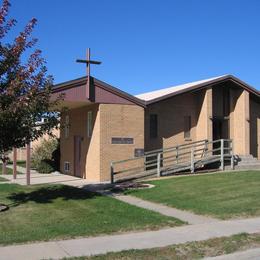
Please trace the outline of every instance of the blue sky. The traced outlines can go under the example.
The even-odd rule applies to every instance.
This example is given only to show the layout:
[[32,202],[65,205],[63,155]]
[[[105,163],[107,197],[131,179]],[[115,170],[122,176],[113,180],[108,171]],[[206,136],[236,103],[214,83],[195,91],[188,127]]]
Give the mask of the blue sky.
[[84,65],[74,62],[78,58],[85,58],[86,48],[90,46],[93,59],[101,60],[102,64],[98,66],[92,66],[92,75],[99,79],[118,87],[132,94],[139,93],[170,86],[225,74],[233,74],[260,90],[260,0],[254,0],[94,0],[11,0],[12,5],[10,15],[19,21],[16,30],[22,28],[30,18],[35,17],[39,20],[33,36],[39,37],[38,47],[43,50],[43,54],[48,62],[49,73],[53,75],[57,83],[86,75]]

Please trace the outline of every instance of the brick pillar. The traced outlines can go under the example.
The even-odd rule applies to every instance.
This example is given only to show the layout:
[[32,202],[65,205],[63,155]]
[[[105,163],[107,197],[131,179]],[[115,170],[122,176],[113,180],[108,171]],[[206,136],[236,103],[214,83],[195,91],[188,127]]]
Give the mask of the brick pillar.
[[196,133],[196,137],[197,141],[205,139],[212,140],[213,136],[212,124],[212,120],[211,119],[213,114],[212,105],[212,88],[210,88],[200,92],[200,98],[198,116]]
[[233,108],[233,113],[232,111],[231,116],[230,125],[231,123],[230,130],[231,131],[230,135],[233,140],[234,144],[234,153],[240,155],[246,155],[250,154],[250,122],[249,99],[249,92],[245,90],[234,90],[230,93],[232,93],[231,97],[231,101]]

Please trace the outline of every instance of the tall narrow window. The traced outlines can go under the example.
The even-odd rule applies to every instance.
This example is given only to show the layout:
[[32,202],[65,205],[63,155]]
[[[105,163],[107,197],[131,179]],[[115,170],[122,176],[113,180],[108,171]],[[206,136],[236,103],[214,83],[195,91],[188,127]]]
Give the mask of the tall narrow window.
[[150,138],[157,138],[158,136],[158,118],[157,114],[151,114],[150,117]]
[[184,138],[186,139],[190,139],[191,137],[191,116],[184,116]]
[[69,136],[69,115],[66,115],[65,118],[65,130],[64,128],[65,132],[65,138],[68,138]]
[[93,126],[93,118],[92,111],[88,111],[87,122],[87,136],[90,137],[92,136]]

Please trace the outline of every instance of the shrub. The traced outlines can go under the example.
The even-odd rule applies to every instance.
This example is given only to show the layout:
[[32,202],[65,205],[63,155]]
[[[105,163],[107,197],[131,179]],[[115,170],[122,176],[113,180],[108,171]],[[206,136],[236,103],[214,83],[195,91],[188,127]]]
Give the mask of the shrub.
[[59,140],[55,138],[53,138],[46,140],[45,138],[40,144],[40,145],[35,148],[34,148],[32,156],[32,167],[36,169],[38,172],[43,173],[50,173],[56,170],[59,170]]

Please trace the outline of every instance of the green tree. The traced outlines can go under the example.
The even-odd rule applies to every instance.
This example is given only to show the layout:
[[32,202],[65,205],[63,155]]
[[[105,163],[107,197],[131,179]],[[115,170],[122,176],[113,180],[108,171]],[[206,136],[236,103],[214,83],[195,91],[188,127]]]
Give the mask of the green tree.
[[[10,6],[9,0],[3,0],[0,10],[0,154],[3,161],[7,158],[3,155],[13,147],[22,147],[28,143],[40,137],[45,133],[51,133],[51,130],[59,124],[59,114],[51,111],[57,106],[61,98],[60,96],[54,100],[51,99],[51,90],[53,78],[47,74],[46,62],[41,55],[41,51],[35,47],[38,40],[32,37],[32,33],[37,21],[34,17],[17,36],[11,41],[6,40],[8,32],[17,24],[16,20],[7,18]],[[44,116],[44,124],[37,125],[37,121]]]

